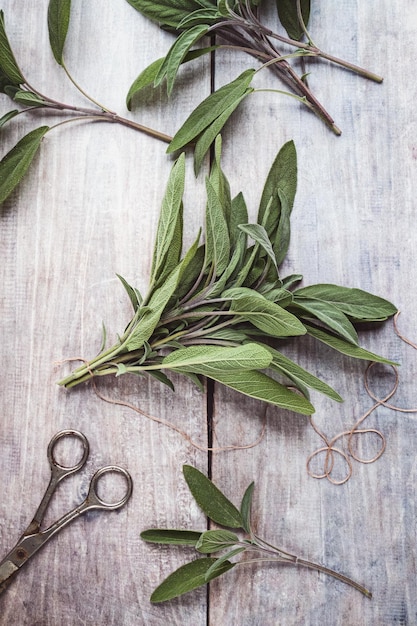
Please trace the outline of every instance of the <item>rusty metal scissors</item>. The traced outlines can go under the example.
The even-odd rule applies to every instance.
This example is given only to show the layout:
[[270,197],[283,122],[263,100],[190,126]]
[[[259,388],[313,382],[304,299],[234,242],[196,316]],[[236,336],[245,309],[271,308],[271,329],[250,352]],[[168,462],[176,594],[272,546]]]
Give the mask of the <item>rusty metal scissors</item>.
[[[0,594],[7,588],[13,577],[28,560],[53,536],[60,530],[81,514],[94,509],[115,510],[125,505],[131,496],[133,483],[130,474],[123,468],[116,466],[107,466],[98,470],[92,477],[87,495],[84,501],[67,513],[46,529],[41,530],[41,525],[47,508],[52,496],[61,480],[73,473],[78,472],[86,463],[89,453],[89,442],[83,434],[75,430],[63,430],[54,435],[48,446],[47,453],[51,471],[51,476],[49,484],[33,519],[14,547],[0,563]],[[102,476],[111,473],[120,473],[126,481],[126,490],[122,498],[115,502],[105,502],[98,494],[97,488],[98,482]],[[57,442],[64,437],[72,437],[80,440],[82,447],[82,456],[78,463],[68,467],[57,462],[54,453]]]

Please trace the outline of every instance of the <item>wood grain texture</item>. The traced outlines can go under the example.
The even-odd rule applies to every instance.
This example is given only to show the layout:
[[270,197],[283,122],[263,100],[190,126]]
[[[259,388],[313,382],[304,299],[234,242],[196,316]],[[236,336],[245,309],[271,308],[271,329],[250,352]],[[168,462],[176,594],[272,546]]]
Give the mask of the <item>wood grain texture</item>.
[[[167,574],[187,560],[184,550],[145,545],[138,534],[150,526],[204,528],[207,522],[192,500],[181,475],[183,462],[207,472],[210,458],[174,432],[125,408],[100,401],[88,386],[67,392],[55,384],[73,365],[61,362],[68,357],[91,357],[98,350],[102,321],[113,339],[130,317],[129,304],[114,274],[118,273],[140,288],[146,287],[160,203],[172,162],[161,142],[113,124],[75,124],[57,129],[47,137],[27,177],[1,209],[1,368],[2,374],[0,450],[0,546],[5,554],[30,520],[48,480],[46,449],[50,437],[63,427],[82,430],[90,441],[91,453],[86,471],[62,484],[50,513],[51,519],[79,501],[86,492],[90,473],[104,464],[119,463],[131,471],[135,490],[129,505],[117,513],[95,513],[77,521],[41,551],[0,598],[0,623],[22,626],[122,625],[299,626],[416,625],[416,416],[379,409],[368,420],[386,435],[388,449],[375,465],[354,464],[352,480],[340,487],[308,477],[305,465],[308,455],[322,444],[304,417],[269,408],[264,439],[254,448],[212,454],[212,478],[237,504],[248,484],[255,479],[255,520],[260,534],[273,543],[345,573],[370,587],[375,597],[370,601],[333,579],[299,568],[251,565],[239,567],[205,588],[159,607],[149,604],[150,593]],[[299,184],[292,221],[292,239],[285,270],[304,274],[304,284],[327,282],[360,287],[391,299],[402,311],[399,323],[403,333],[416,341],[415,286],[417,282],[415,212],[417,149],[416,88],[413,79],[416,54],[417,7],[414,2],[314,2],[310,28],[321,48],[383,74],[385,83],[377,85],[326,64],[314,64],[309,80],[344,132],[339,139],[291,99],[267,92],[252,94],[236,113],[224,133],[224,167],[235,193],[242,190],[254,218],[265,177],[277,151],[286,140],[295,139],[299,162]],[[124,3],[74,0],[66,52],[67,64],[79,83],[108,107],[125,115],[124,95],[135,76],[169,46],[172,38]],[[31,82],[59,101],[84,104],[50,54],[46,22],[47,3],[3,0],[7,31],[18,59]],[[373,404],[362,386],[365,365],[334,354],[310,340],[286,346],[287,352],[337,389],[346,400],[341,406],[314,394],[317,424],[330,437],[348,427]],[[179,426],[201,445],[206,446],[206,396],[178,377],[175,395],[155,382],[124,380],[100,382],[100,391],[114,399],[123,398],[150,414]],[[132,112],[131,117],[171,135],[210,88],[211,72],[207,58],[181,71],[181,86],[167,105],[162,90]],[[215,445],[245,445],[256,440],[262,427],[263,405],[216,385],[214,400]],[[375,332],[361,333],[364,346],[401,362],[400,383],[394,404],[415,407],[416,352],[396,337],[390,323]],[[191,155],[187,156],[186,243],[190,244],[202,222],[204,199],[203,178],[193,179]],[[216,54],[213,78],[217,87],[229,81],[249,62],[222,50]],[[39,115],[38,121],[21,115],[1,131],[1,155],[37,123],[52,123]],[[381,396],[393,385],[389,367],[378,369],[371,381]],[[277,86],[265,70],[256,77],[257,87]],[[372,456],[376,443],[367,437],[362,452]],[[9,104],[1,95],[2,111]]]

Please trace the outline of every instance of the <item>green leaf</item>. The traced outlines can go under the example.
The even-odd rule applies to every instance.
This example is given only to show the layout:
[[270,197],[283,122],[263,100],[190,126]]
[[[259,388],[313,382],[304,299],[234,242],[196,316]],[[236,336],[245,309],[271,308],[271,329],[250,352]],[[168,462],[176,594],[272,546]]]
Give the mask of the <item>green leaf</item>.
[[[155,80],[166,57],[162,57],[152,63],[142,71],[132,84],[126,98],[126,104],[129,111],[132,107],[132,100],[134,96],[147,87],[154,85]],[[218,46],[208,46],[210,47],[200,48],[196,50],[189,51],[185,56],[181,63],[185,63],[193,60],[211,52],[218,48]]]
[[199,173],[203,160],[214,140],[221,131],[232,114],[246,96],[247,96],[254,91],[251,89],[247,89],[243,95],[242,95],[226,108],[201,134],[196,143],[194,154],[194,170],[196,175]]
[[137,350],[150,338],[155,329],[168,302],[176,289],[186,257],[183,260],[160,287],[156,289],[152,294],[147,305],[146,311],[140,319],[128,338],[126,346],[128,351]]
[[206,182],[207,199],[206,216],[206,266],[213,262],[216,275],[219,276],[224,272],[228,265],[230,258],[230,241],[228,233],[228,228],[222,205],[209,179],[207,177]]
[[231,211],[229,228],[231,245],[234,246],[238,240],[240,236],[239,225],[244,224],[248,222],[248,215],[247,206],[243,195],[240,191],[240,193],[232,199],[231,206]]
[[173,391],[175,391],[174,385],[171,380],[167,377],[165,373],[159,370],[154,370],[146,372],[149,374],[149,375],[168,387]]
[[[281,148],[272,165],[268,174],[262,193],[258,214],[258,222],[264,226],[268,234],[271,239],[277,225],[281,211],[281,204],[279,196],[279,190],[285,197],[288,204],[289,211],[291,211],[293,206],[297,185],[297,156],[295,146],[293,141],[289,141]],[[268,223],[264,223],[264,217],[272,197],[273,205],[270,211],[270,218]]]
[[166,601],[182,595],[199,587],[204,585],[211,580],[228,571],[236,565],[227,560],[206,579],[206,574],[209,569],[217,559],[210,557],[205,557],[191,562],[179,568],[165,579],[153,592],[150,599],[151,603],[157,603]]
[[17,63],[13,53],[5,30],[4,13],[0,9],[0,75],[2,87],[2,91],[4,91],[5,78],[10,85],[18,86],[24,83],[25,79]]
[[207,571],[205,577],[207,582],[212,579],[213,575],[218,570],[222,567],[224,562],[228,562],[228,558],[229,559],[244,551],[245,551],[246,547],[240,547],[232,550],[228,552],[219,558],[215,559],[214,563],[211,566]]
[[196,546],[202,533],[197,531],[170,529],[149,529],[140,533],[140,536],[144,541],[152,543],[178,545],[183,545]]
[[294,303],[305,313],[316,318],[328,326],[332,330],[351,343],[358,344],[358,337],[355,329],[345,314],[337,307],[330,303],[294,294]]
[[177,73],[180,66],[184,61],[187,54],[192,46],[207,33],[209,27],[205,24],[199,24],[180,34],[165,57],[163,62],[160,67],[157,75],[155,78],[155,86],[159,85],[166,76],[167,82],[167,92],[169,96],[172,91]]
[[260,245],[260,246],[266,253],[271,260],[278,275],[278,269],[277,262],[273,248],[271,242],[265,229],[262,225],[258,224],[240,224],[239,228],[248,235],[255,241]]
[[[277,9],[279,18],[282,25],[288,33],[289,37],[296,40],[300,40],[303,36],[304,32],[299,20],[297,11],[296,0],[276,0]],[[301,0],[301,9],[304,25],[307,26],[308,24],[310,12],[310,0]]]
[[212,371],[208,374],[210,378],[227,386],[247,396],[267,402],[288,410],[296,412],[305,415],[309,415],[313,414],[315,410],[312,404],[304,397],[290,390],[286,387],[265,374],[256,370],[250,371],[235,371],[230,372],[220,371]]
[[251,533],[251,510],[252,498],[255,485],[253,481],[246,490],[242,499],[240,510],[242,516],[243,522],[243,528],[247,533]]
[[202,533],[195,547],[200,553],[207,554],[214,553],[235,544],[239,542],[239,537],[230,531],[226,530],[209,530]]
[[18,103],[28,106],[46,106],[47,104],[43,99],[36,94],[32,92],[23,90],[18,90],[15,94],[13,98]]
[[303,276],[300,274],[292,274],[282,279],[282,287],[288,290],[296,284],[303,280]]
[[183,470],[184,476],[188,486],[195,500],[204,513],[212,520],[218,524],[231,528],[242,528],[242,518],[239,511],[213,483],[213,482],[198,470],[190,465],[184,465]]
[[192,346],[176,350],[165,357],[159,367],[173,369],[180,372],[185,371],[208,375],[210,371],[214,370],[218,372],[223,370],[227,372],[238,370],[242,371],[256,369],[263,369],[269,366],[272,360],[272,356],[268,350],[258,344],[248,343],[240,346],[230,347],[204,345]]
[[218,117],[230,106],[238,101],[246,92],[255,73],[255,69],[248,69],[241,74],[233,81],[223,86],[210,95],[197,106],[174,136],[166,152],[171,153],[183,147],[194,140]]
[[136,312],[140,306],[141,302],[141,298],[139,293],[137,289],[133,287],[120,275],[116,274],[117,278],[120,280],[128,295],[134,310]]
[[282,337],[303,335],[306,331],[301,321],[294,315],[277,304],[268,300],[254,290],[249,289],[243,290],[230,289],[222,295],[224,297],[232,299],[231,310],[243,319],[248,321],[268,335],[275,337]]
[[397,308],[391,303],[384,299],[357,288],[348,288],[330,284],[318,284],[298,289],[294,293],[295,296],[307,297],[331,303],[351,318],[356,320],[377,321],[382,321],[393,315],[397,312]]
[[0,128],[1,128],[9,121],[19,114],[19,111],[17,110],[12,110],[5,114],[0,118]]
[[273,247],[276,257],[278,266],[282,263],[286,256],[288,251],[290,240],[290,224],[291,208],[284,192],[280,189],[278,189],[278,195],[281,207],[277,230],[275,236]]
[[305,324],[307,331],[307,333],[325,344],[341,353],[354,358],[378,362],[394,365],[398,365],[399,364],[386,358],[366,350],[357,345],[351,343],[322,330],[308,324]]
[[198,24],[202,24],[202,23],[211,25],[217,22],[221,16],[216,6],[216,8],[211,9],[205,8],[197,10],[192,13],[182,20],[178,25],[178,29],[186,28],[190,28]]
[[70,18],[71,6],[71,0],[50,0],[48,8],[48,27],[50,44],[55,60],[59,65],[63,65],[63,51],[68,30]]
[[47,126],[43,126],[32,131],[23,137],[3,158],[0,163],[0,205],[10,195],[20,182],[29,167],[39,148],[43,137],[50,128]]
[[153,21],[157,22],[163,26],[177,27],[180,22],[188,17],[189,14],[203,7],[211,8],[216,7],[216,3],[208,1],[202,3],[195,0],[178,0],[174,2],[171,0],[159,0],[156,2],[148,0],[128,0],[129,4],[141,13]]
[[[162,203],[158,225],[152,261],[151,278],[151,284],[157,283],[162,276],[172,271],[178,263],[180,257],[182,245],[182,197],[184,192],[185,180],[185,155],[183,152],[173,166],[171,171],[166,190]],[[166,264],[168,253],[171,260],[171,264]]]
[[337,392],[324,382],[276,350],[268,347],[271,353],[273,358],[271,367],[275,368],[283,373],[292,380],[297,383],[301,383],[339,402],[344,401]]

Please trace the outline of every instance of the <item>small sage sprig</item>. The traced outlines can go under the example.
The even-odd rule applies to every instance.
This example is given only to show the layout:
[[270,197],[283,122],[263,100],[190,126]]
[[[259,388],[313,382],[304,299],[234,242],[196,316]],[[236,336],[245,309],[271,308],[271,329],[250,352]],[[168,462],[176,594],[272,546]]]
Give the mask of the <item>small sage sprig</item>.
[[[180,545],[194,548],[199,554],[210,555],[224,551],[220,557],[206,556],[191,561],[170,574],[153,592],[150,599],[154,604],[170,600],[204,585],[238,565],[244,565],[250,563],[281,563],[310,568],[331,576],[353,587],[369,598],[373,597],[370,591],[350,578],[324,566],[299,557],[273,545],[262,539],[256,534],[251,521],[251,505],[254,488],[253,481],[246,490],[239,509],[203,474],[192,466],[183,465],[183,473],[187,484],[196,502],[208,518],[217,524],[227,528],[223,529],[200,531],[173,529],[151,529],[141,532],[141,538],[150,543]],[[236,535],[236,530],[246,533],[243,537]],[[233,562],[229,559],[239,556],[244,558]]]
[[168,143],[171,137],[121,116],[98,103],[79,86],[67,69],[64,58],[64,49],[70,18],[71,0],[50,0],[48,10],[48,24],[50,45],[56,62],[63,68],[71,82],[94,106],[92,109],[63,103],[44,95],[36,88],[31,85],[25,77],[16,60],[6,33],[3,11],[0,11],[0,93],[4,93],[13,101],[13,105],[21,105],[21,109],[12,108],[0,118],[0,129],[19,114],[35,113],[40,110],[44,112],[63,113],[66,117],[64,122],[60,122],[51,127],[44,125],[29,132],[4,156],[0,163],[0,205],[7,198],[21,181],[39,149],[43,138],[47,132],[66,122],[84,120],[109,122],[120,124],[148,134]]
[[308,387],[341,402],[341,397],[334,389],[287,357],[279,349],[279,341],[308,334],[338,351],[356,358],[388,363],[392,362],[360,347],[355,325],[362,322],[379,322],[396,313],[396,308],[386,300],[361,290],[329,284],[321,284],[295,289],[302,276],[297,274],[281,277],[279,267],[286,255],[290,238],[290,220],[297,184],[297,161],[294,143],[290,141],[279,152],[268,174],[260,201],[257,223],[249,223],[245,201],[242,192],[232,198],[229,183],[221,167],[221,139],[218,135],[215,146],[215,155],[210,175],[206,180],[207,201],[204,243],[200,244],[201,232],[187,252],[182,257],[183,205],[182,201],[185,177],[185,155],[181,155],[173,166],[162,205],[156,237],[148,292],[145,298],[123,278],[119,277],[133,305],[134,315],[117,342],[77,369],[58,383],[69,389],[94,377],[131,374],[153,376],[173,389],[170,372],[183,373],[201,386],[200,377],[205,376],[247,395],[302,414],[311,415],[315,410],[308,398]]
[[[210,95],[193,111],[175,135],[167,151],[173,152],[195,142],[195,171],[199,170],[204,156],[217,135],[238,106],[249,94],[264,90],[252,87],[253,79],[259,70],[266,67],[276,75],[290,91],[268,89],[292,97],[312,111],[336,134],[341,134],[332,117],[315,96],[308,84],[304,61],[309,59],[324,60],[348,69],[374,82],[382,82],[382,78],[372,72],[326,53],[316,45],[307,29],[310,13],[310,0],[276,0],[278,18],[288,36],[275,32],[261,20],[259,6],[268,2],[241,0],[191,0],[151,2],[147,0],[127,0],[133,7],[150,19],[159,23],[161,27],[169,29],[176,35],[176,39],[165,56],[157,60],[140,73],[129,89],[126,105],[131,109],[133,100],[143,89],[152,85],[157,86],[166,81],[168,96],[172,91],[180,66],[214,50],[225,48],[246,53],[261,63],[261,67],[257,69],[247,69],[233,80]],[[211,44],[215,35],[215,44],[194,49],[195,45],[205,39]],[[301,58],[302,70],[299,74],[293,61]]]

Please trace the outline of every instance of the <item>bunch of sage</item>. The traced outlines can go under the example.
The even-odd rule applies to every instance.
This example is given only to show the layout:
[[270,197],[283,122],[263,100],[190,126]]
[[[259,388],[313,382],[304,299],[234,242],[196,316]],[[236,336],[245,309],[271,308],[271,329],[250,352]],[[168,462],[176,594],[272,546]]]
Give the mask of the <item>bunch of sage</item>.
[[[222,48],[245,52],[263,64],[257,69],[247,69],[231,82],[221,87],[198,105],[177,132],[168,148],[168,152],[173,152],[191,143],[196,143],[195,170],[199,170],[203,158],[217,135],[239,105],[248,95],[261,90],[251,86],[255,76],[260,69],[267,67],[292,91],[275,90],[293,97],[322,119],[336,134],[341,134],[332,117],[314,95],[308,83],[304,60],[309,58],[325,60],[351,70],[373,81],[382,82],[381,77],[360,67],[326,53],[316,45],[307,29],[310,13],[310,0],[276,0],[277,17],[287,36],[275,32],[261,20],[259,6],[268,2],[241,0],[191,0],[150,2],[146,0],[127,0],[131,5],[144,15],[175,34],[177,38],[165,56],[158,59],[140,73],[131,86],[127,96],[127,106],[131,109],[133,100],[144,89],[152,85],[159,86],[165,79],[168,96],[172,92],[179,68],[183,64]],[[293,60],[302,58],[302,73],[298,72]],[[194,48],[196,44],[207,38],[210,45]]]
[[337,401],[341,400],[340,395],[326,383],[291,360],[278,349],[277,342],[308,334],[338,351],[356,358],[387,363],[391,362],[360,347],[355,324],[362,322],[381,322],[396,312],[396,308],[386,300],[361,290],[326,284],[295,288],[302,278],[299,274],[281,277],[279,267],[286,255],[290,238],[290,220],[297,184],[297,159],[294,143],[290,141],[283,146],[269,171],[260,201],[257,223],[249,223],[247,207],[242,192],[232,197],[229,183],[221,167],[221,139],[218,135],[212,168],[206,180],[207,199],[204,243],[200,244],[201,231],[189,250],[182,257],[183,205],[182,199],[185,182],[185,157],[182,153],[173,166],[163,200],[155,242],[149,288],[146,297],[119,276],[133,306],[134,315],[117,342],[61,380],[60,384],[69,388],[99,376],[134,374],[141,376],[148,374],[173,388],[169,372],[183,373],[201,386],[200,376],[205,376],[247,395],[302,414],[311,415],[315,410],[309,400],[308,388],[316,390]]
[[14,108],[17,104],[24,108],[8,110],[0,119],[0,129],[19,114],[34,113],[40,110],[50,113],[63,113],[71,117],[52,126],[43,125],[31,131],[23,137],[18,142],[4,157],[0,163],[0,204],[6,200],[23,178],[39,149],[43,138],[47,132],[69,121],[90,120],[117,123],[148,134],[168,143],[172,139],[169,136],[125,118],[110,110],[90,96],[78,85],[68,70],[64,60],[64,50],[70,19],[71,0],[50,0],[48,10],[48,25],[50,46],[55,60],[64,70],[72,84],[94,105],[94,109],[62,103],[43,94],[28,82],[17,62],[5,30],[4,14],[0,10],[0,92],[12,99]]
[[[204,585],[238,565],[271,562],[287,564],[310,568],[334,577],[340,581],[353,587],[368,597],[372,597],[372,593],[360,584],[342,574],[316,563],[304,559],[274,546],[257,536],[251,522],[251,506],[254,487],[253,481],[246,490],[239,509],[203,474],[192,466],[183,465],[183,474],[191,493],[199,506],[208,518],[217,524],[227,528],[201,531],[174,529],[149,529],[141,533],[141,538],[150,543],[167,544],[179,546],[194,547],[198,553],[205,555],[226,551],[223,555],[218,557],[206,556],[195,559],[184,565],[169,575],[153,592],[150,599],[154,604],[170,600]],[[229,560],[244,553],[248,557],[235,562]],[[244,538],[237,536],[236,529],[247,534]]]

